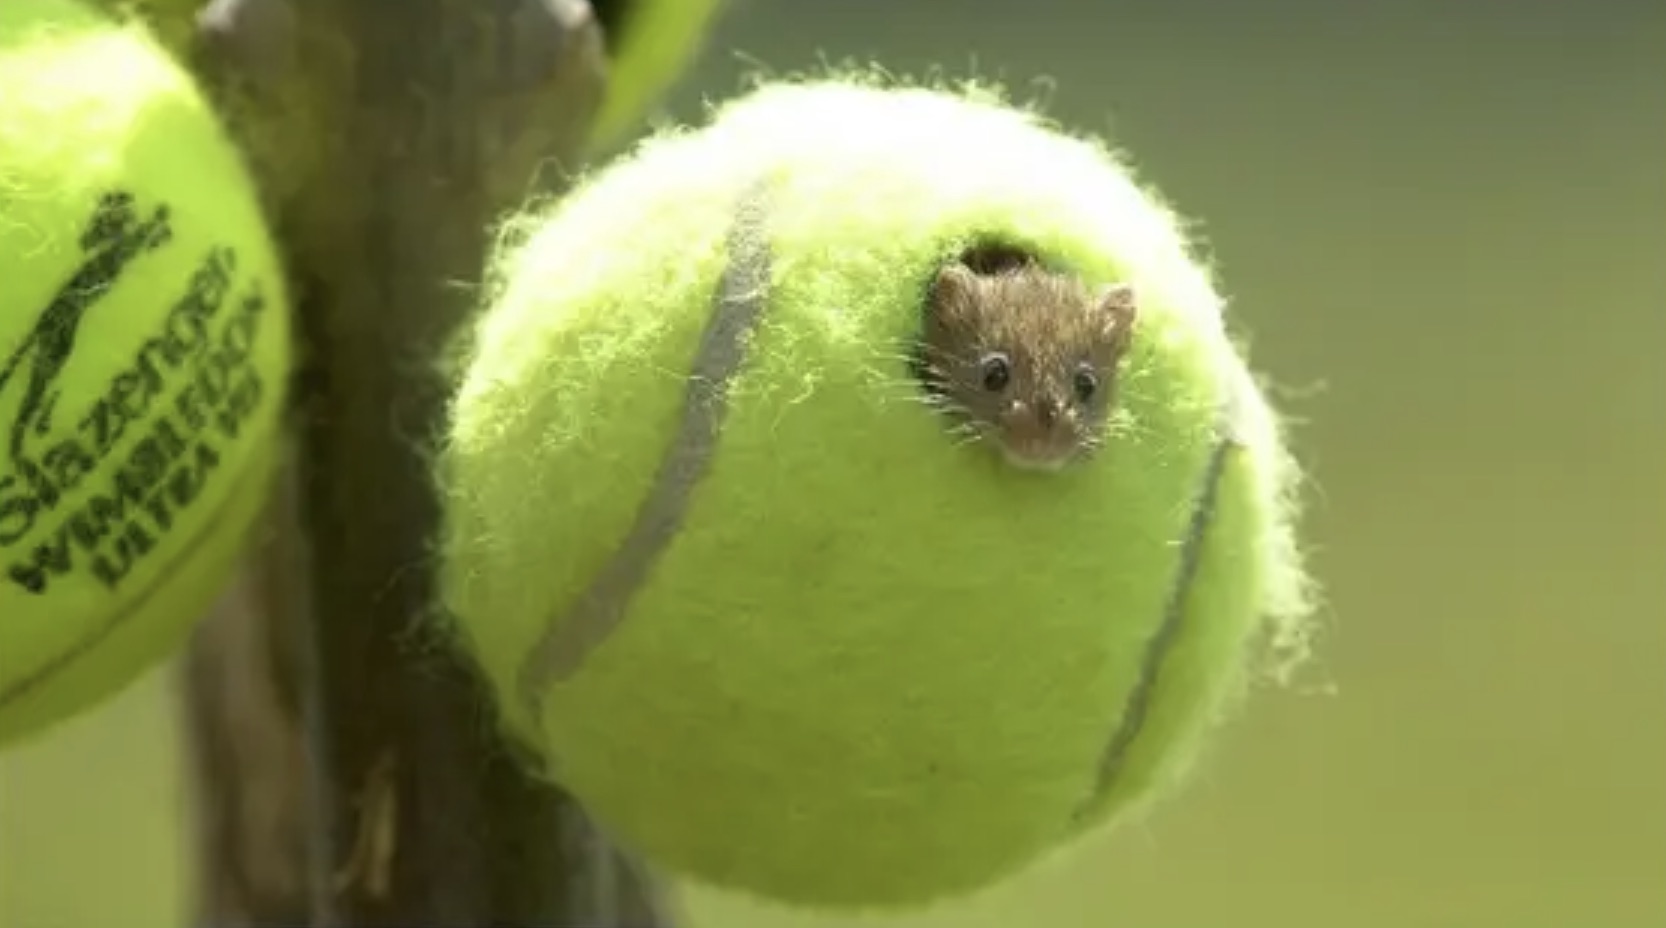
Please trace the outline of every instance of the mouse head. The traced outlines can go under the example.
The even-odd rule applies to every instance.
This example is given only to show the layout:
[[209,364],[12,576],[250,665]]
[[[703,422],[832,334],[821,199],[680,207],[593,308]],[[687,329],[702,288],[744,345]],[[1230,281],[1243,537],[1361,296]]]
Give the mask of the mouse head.
[[1113,401],[1117,365],[1128,346],[1138,309],[1131,285],[1114,283],[1095,292],[1070,275],[1048,271],[1033,263],[1009,264],[984,274],[962,262],[951,262],[938,271],[930,288],[924,335],[923,365],[943,404],[999,449],[1008,462],[1030,469],[1054,470],[1091,451],[1103,440],[1104,425]]

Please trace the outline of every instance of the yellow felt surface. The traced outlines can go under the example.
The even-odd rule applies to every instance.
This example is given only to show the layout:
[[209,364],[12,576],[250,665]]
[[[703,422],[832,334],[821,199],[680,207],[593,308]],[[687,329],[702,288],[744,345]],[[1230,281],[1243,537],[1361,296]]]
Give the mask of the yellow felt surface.
[[[1299,391],[1283,404],[1309,423],[1294,436],[1322,482],[1312,515],[1317,567],[1331,600],[1325,671],[1335,696],[1262,696],[1228,732],[1199,781],[1145,824],[973,902],[893,923],[855,923],[781,914],[706,893],[696,898],[696,928],[1263,928],[1653,928],[1666,923],[1666,622],[1659,554],[1666,549],[1666,372],[1657,359],[1666,338],[1666,171],[1666,86],[1658,79],[1666,10],[1643,4],[1359,4],[1227,3],[1130,6],[1063,0],[840,4],[838,13],[802,0],[756,0],[731,19],[702,87],[727,86],[724,49],[738,45],[782,67],[872,51],[899,68],[976,60],[1020,85],[1038,73],[1056,77],[1055,112],[1090,126],[1114,125],[1163,188],[1204,224],[1261,364]],[[154,685],[0,764],[0,928],[178,928],[182,896],[169,865],[184,840],[168,826],[176,789],[163,690]]]

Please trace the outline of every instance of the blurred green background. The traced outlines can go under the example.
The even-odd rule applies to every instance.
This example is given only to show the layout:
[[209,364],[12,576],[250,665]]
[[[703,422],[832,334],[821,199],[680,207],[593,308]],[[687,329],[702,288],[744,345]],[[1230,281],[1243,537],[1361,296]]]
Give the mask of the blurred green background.
[[[1199,219],[1259,368],[1283,385],[1302,455],[1317,476],[1309,534],[1328,597],[1322,661],[1303,690],[1261,693],[1190,788],[1148,818],[974,900],[896,923],[913,928],[1020,926],[1367,928],[1657,928],[1666,925],[1666,366],[1666,5],[1637,2],[1138,2],[947,0],[742,0],[673,107],[687,117],[755,64],[794,71],[824,60],[881,58],[895,72],[999,77],[1076,127],[1110,133],[1184,212]],[[0,761],[0,925],[4,928],[175,927],[182,923],[180,790],[167,680],[155,677],[110,707]],[[853,923],[785,913],[695,891],[696,928],[830,928]]]

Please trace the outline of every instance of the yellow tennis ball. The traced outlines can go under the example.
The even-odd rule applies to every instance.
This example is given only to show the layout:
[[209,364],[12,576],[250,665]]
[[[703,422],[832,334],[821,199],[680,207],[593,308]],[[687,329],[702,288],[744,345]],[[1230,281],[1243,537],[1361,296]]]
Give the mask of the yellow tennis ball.
[[72,0],[7,0],[0,4],[0,744],[21,737],[108,697],[171,652],[226,584],[268,494],[291,347],[280,263],[240,157],[193,83],[145,33]]
[[639,122],[656,106],[665,92],[698,56],[726,0],[614,0],[595,4],[610,59],[604,102],[591,131],[594,144],[605,145],[613,142]]
[[[500,695],[506,724],[617,839],[670,870],[802,905],[845,908],[915,906],[984,886],[1132,810],[1178,777],[1242,682],[1264,635],[1298,645],[1307,602],[1291,504],[1296,475],[1273,414],[1226,330],[1221,300],[1176,219],[1106,147],[983,94],[829,80],[767,85],[720,108],[706,127],[659,135],[591,177],[504,253],[494,298],[473,329],[439,472],[446,508],[442,597],[458,633]],[[967,426],[924,389],[915,368],[936,283],[1014,252],[1097,291],[1135,293],[1139,312],[1115,375],[1114,405],[1082,458],[1050,473],[1011,466],[987,426]],[[1010,305],[966,342],[966,368],[1009,356],[1014,386],[1095,369],[1077,317],[1040,297]],[[966,377],[967,405],[1044,403],[1064,422],[1088,401]]]

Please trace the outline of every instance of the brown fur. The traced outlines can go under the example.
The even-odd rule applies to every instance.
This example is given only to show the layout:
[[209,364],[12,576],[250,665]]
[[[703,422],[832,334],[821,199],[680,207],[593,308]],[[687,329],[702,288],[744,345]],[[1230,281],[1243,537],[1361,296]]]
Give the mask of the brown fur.
[[1130,342],[1138,311],[1134,291],[1128,284],[1113,284],[1094,292],[1072,275],[1050,270],[1013,252],[982,252],[942,266],[929,288],[919,360],[922,377],[936,402],[972,436],[993,442],[1014,465],[1054,470],[1099,446],[1115,396],[1117,366]]

